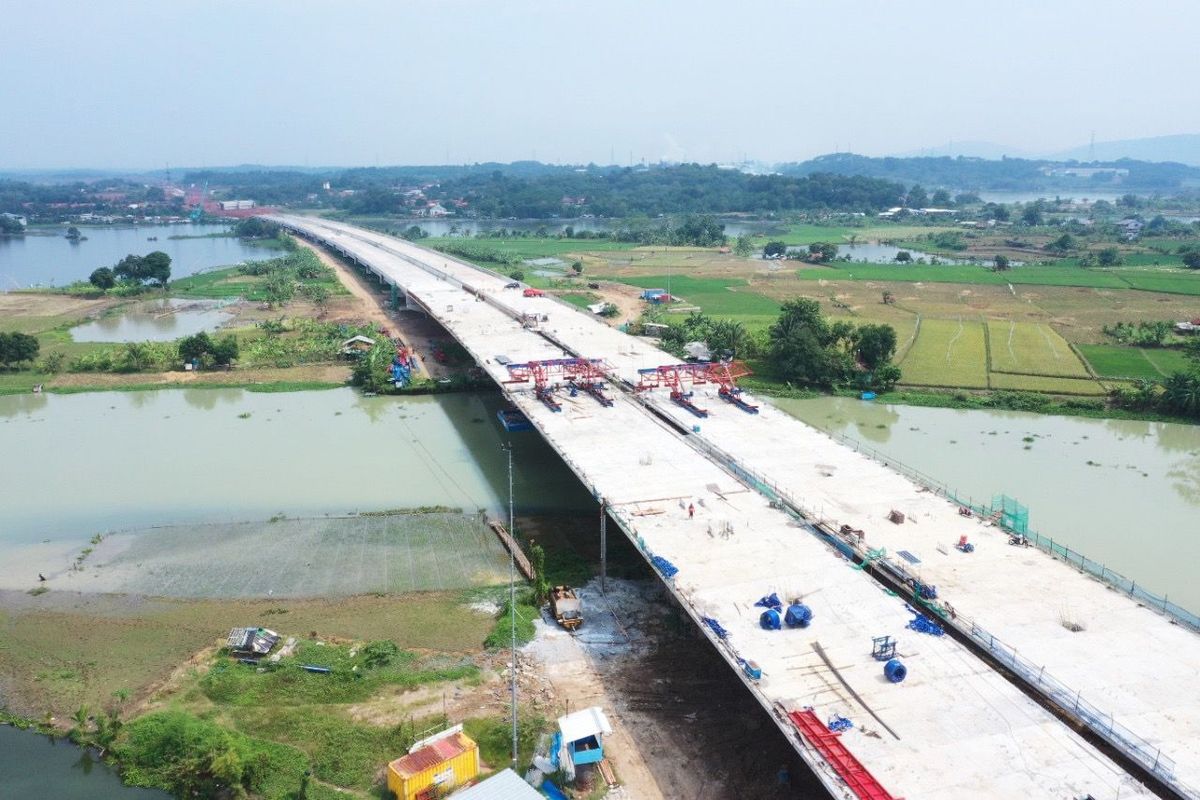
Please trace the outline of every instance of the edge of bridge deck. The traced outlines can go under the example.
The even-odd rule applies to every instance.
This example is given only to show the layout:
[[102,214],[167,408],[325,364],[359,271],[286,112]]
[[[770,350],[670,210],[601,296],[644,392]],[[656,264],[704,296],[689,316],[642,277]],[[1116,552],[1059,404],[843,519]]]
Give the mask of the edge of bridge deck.
[[[1101,798],[1124,786],[1122,797],[1137,791],[1114,765],[948,637],[925,639],[903,628],[911,617],[901,603],[857,572],[818,539],[799,530],[780,511],[732,480],[727,468],[698,457],[691,445],[653,419],[636,402],[621,396],[615,409],[601,409],[588,397],[557,416],[519,390],[509,394],[582,479],[610,501],[614,517],[636,543],[671,554],[681,573],[667,585],[736,670],[741,658],[752,658],[763,667],[764,677],[757,683],[738,673],[833,791],[846,785],[778,709],[792,711],[807,705],[856,716],[870,727],[865,711],[837,687],[840,680],[848,680],[865,703],[903,735],[901,742],[880,740],[861,729],[844,734],[852,749],[892,787],[924,796],[955,797],[947,773],[963,777],[958,792],[988,787],[988,796],[1012,796],[1012,792],[1089,791]],[[431,298],[427,305],[494,377],[504,377],[491,351],[520,350],[520,358],[555,357],[579,335],[613,350],[611,358],[620,370],[663,357],[656,348],[625,336],[624,343],[562,315],[576,311],[555,305],[549,340],[514,323],[531,305],[482,283],[501,278],[387,237],[363,231],[367,238],[337,244],[375,262],[384,262],[409,291]],[[825,619],[808,633],[760,630],[751,602],[769,591],[830,598],[813,602]],[[915,648],[916,675],[897,687],[871,672],[880,665],[863,656],[870,636],[889,631]],[[679,484],[677,495],[704,501],[699,519],[705,521],[710,503],[728,517],[707,519],[704,532],[672,508],[650,513],[640,487]],[[613,455],[612,438],[615,424],[635,432],[654,452]],[[763,446],[731,415],[704,422],[704,436],[730,435],[721,419],[750,445]],[[317,220],[289,219],[288,224],[315,230],[330,240],[357,229]],[[817,640],[838,664],[836,681],[812,653]],[[915,775],[911,763],[929,764],[947,759],[934,781]],[[716,637],[703,618],[721,619],[736,643]],[[470,296],[460,288],[465,281],[478,294],[493,292],[493,297]],[[1013,758],[1026,759],[1024,770],[1013,765]]]

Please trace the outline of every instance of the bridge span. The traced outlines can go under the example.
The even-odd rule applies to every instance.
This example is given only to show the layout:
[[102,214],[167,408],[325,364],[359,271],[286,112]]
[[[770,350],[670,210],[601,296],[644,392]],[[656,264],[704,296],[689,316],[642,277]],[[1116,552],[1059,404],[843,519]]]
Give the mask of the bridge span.
[[[760,413],[748,415],[701,384],[695,394],[712,412],[701,420],[656,392],[631,393],[640,371],[675,361],[651,343],[626,336],[563,304],[503,288],[508,279],[391,237],[325,220],[288,216],[276,221],[351,258],[421,303],[505,390],[663,577],[665,583],[835,797],[1129,798],[1151,796],[1142,779],[1164,796],[1197,797],[1187,784],[1196,765],[1198,637],[1038,552],[1007,547],[995,529],[960,517],[952,504],[756,399]],[[559,412],[539,400],[528,385],[507,383],[514,375],[503,363],[555,359],[569,355],[602,359],[615,387],[608,407],[583,393],[558,396]],[[908,592],[911,580],[937,584],[955,611],[931,602],[926,614],[941,614],[954,636],[931,636],[907,628],[914,614],[888,585]],[[800,598],[815,614],[810,627],[764,631],[754,601],[775,591],[786,602]],[[1101,620],[1084,631],[1068,631],[1060,624],[1058,602],[1065,591],[1089,613],[1112,614],[1114,635]],[[910,673],[903,683],[890,683],[872,653],[873,639],[890,635]],[[856,726],[831,742],[814,731],[837,714],[854,720]],[[871,547],[920,552],[920,570],[893,562]],[[973,558],[944,548],[966,530],[981,544]],[[916,525],[883,523],[884,511],[900,507]],[[1089,733],[1087,740],[1042,705],[1050,706]],[[884,584],[870,578],[846,556],[865,561]],[[1041,676],[1027,675],[1030,653],[1042,663]],[[842,523],[865,534],[841,534]],[[1005,585],[1013,570],[1024,576]],[[1053,616],[1062,636],[1044,619]]]

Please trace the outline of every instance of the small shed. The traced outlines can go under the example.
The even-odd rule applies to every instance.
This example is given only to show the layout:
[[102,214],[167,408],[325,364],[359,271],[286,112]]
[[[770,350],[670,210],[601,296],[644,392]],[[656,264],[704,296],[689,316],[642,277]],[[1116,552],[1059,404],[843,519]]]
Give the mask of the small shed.
[[656,298],[666,294],[665,290],[661,288],[650,288],[644,290],[641,295],[642,299],[652,301]]
[[375,344],[375,340],[363,335],[356,335],[346,340],[341,344],[341,353],[345,355],[353,355],[363,353],[369,351]]
[[612,733],[612,729],[602,709],[596,705],[558,718],[561,741],[559,756],[559,766],[572,777],[577,767],[598,762],[604,758],[603,745],[603,737]]
[[510,768],[508,768],[471,787],[459,791],[451,795],[451,800],[545,800],[544,796],[534,789]]
[[234,654],[261,656],[266,655],[281,638],[279,634],[271,630],[259,627],[241,627],[232,629],[227,639],[227,645]]
[[389,763],[387,771],[387,786],[398,800],[431,800],[467,783],[478,775],[480,768],[479,746],[464,733],[461,724],[415,743],[408,754]]

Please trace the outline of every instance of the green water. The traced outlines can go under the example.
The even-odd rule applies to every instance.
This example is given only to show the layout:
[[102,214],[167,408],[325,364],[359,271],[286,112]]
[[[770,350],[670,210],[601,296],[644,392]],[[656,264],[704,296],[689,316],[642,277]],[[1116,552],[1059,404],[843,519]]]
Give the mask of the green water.
[[870,403],[848,398],[821,397],[809,400],[774,400],[777,405],[811,425],[851,437],[979,501],[1005,492],[1030,508],[1029,528],[1117,571],[1194,612],[1200,610],[1200,587],[1193,575],[1200,556],[1200,426],[1121,420],[1107,420],[999,411],[930,408]]
[[123,785],[114,771],[79,748],[61,739],[56,740],[31,732],[0,725],[0,798],[7,800],[167,800],[171,796],[165,792],[134,788]]
[[400,398],[364,397],[351,389],[286,393],[256,393],[232,388],[0,397],[0,451],[4,472],[0,487],[0,562],[7,548],[50,541],[85,541],[95,533],[173,523],[265,519],[275,515],[304,516],[438,505],[467,509],[504,509],[507,495],[505,440],[514,444],[514,482],[519,511],[564,511],[589,506],[590,497],[537,432],[505,434],[495,417],[501,403],[498,395],[455,395]]

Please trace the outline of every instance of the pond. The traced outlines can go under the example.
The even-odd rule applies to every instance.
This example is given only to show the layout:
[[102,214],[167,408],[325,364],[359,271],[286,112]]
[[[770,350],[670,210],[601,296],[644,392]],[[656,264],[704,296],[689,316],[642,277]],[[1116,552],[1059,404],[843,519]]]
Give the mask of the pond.
[[204,331],[214,331],[234,317],[222,308],[230,305],[230,301],[169,298],[138,302],[117,313],[105,316],[70,329],[72,340],[80,342],[112,342],[170,341]]
[[120,226],[89,226],[79,227],[86,241],[73,242],[64,238],[66,227],[49,229],[52,235],[41,235],[41,228],[21,237],[0,237],[0,291],[37,286],[62,286],[78,280],[86,280],[95,268],[106,266],[111,267],[128,254],[144,255],[157,249],[166,253],[172,258],[171,273],[173,278],[194,274],[208,268],[270,258],[278,253],[274,250],[245,243],[235,237],[209,235],[228,232],[228,226],[187,224]]
[[1003,493],[1016,498],[1030,509],[1030,528],[1096,560],[1194,612],[1200,610],[1200,585],[1195,581],[1193,566],[1200,561],[1200,536],[1195,535],[1200,507],[1200,427],[1181,424],[1058,416],[1001,411],[930,408],[864,402],[849,398],[824,397],[806,400],[775,400],[776,405],[817,428],[850,436],[888,456],[949,485],[965,496],[982,499]]
[[135,788],[123,785],[115,771],[106,764],[97,760],[89,753],[62,739],[56,739],[0,724],[0,797],[16,800],[43,798],[50,800],[169,800],[170,795],[160,791]]
[[506,440],[514,446],[514,481],[518,512],[572,511],[593,506],[589,494],[536,432],[505,434],[495,415],[504,403],[498,394],[463,394],[398,398],[364,397],[352,389],[262,394],[233,388],[132,392],[0,396],[0,447],[10,466],[0,484],[0,587],[30,588],[38,575],[62,570],[95,533],[187,522],[221,522],[436,506],[504,512],[507,503]]
[[[877,242],[857,242],[853,244],[838,244],[838,258],[847,259],[853,262],[878,263],[895,263],[896,255],[902,251],[908,252],[914,261],[923,258],[928,262],[953,265],[990,264],[991,259],[969,258],[955,258],[924,252],[910,248],[903,248]],[[1010,266],[1022,266],[1024,262],[1010,259]],[[803,247],[791,246],[788,251],[797,251],[807,249]]]

